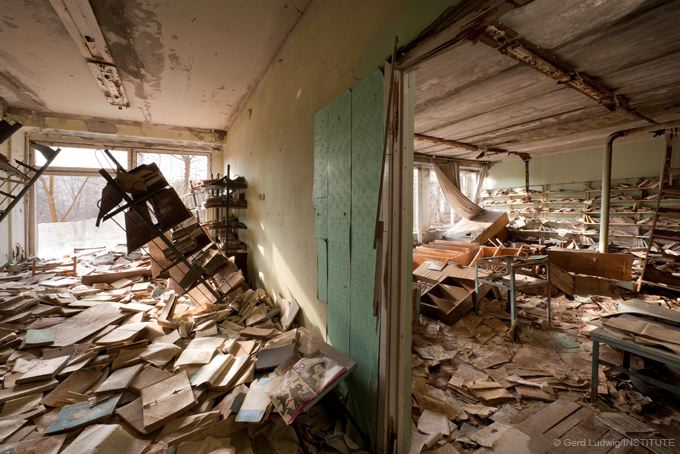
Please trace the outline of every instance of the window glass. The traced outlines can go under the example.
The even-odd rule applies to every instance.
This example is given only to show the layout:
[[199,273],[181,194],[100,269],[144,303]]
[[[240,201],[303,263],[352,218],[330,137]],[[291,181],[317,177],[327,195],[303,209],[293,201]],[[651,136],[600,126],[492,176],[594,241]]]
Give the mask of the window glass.
[[452,212],[441,188],[434,169],[429,169],[429,204],[430,218],[429,223],[431,228],[444,228],[452,225]]
[[175,154],[144,152],[137,153],[137,165],[145,164],[156,163],[168,182],[177,192],[181,196],[185,195],[190,192],[190,181],[202,180],[208,178],[208,155]]
[[461,192],[467,196],[470,200],[474,201],[477,184],[478,175],[478,171],[466,170],[460,170],[460,180]]
[[[59,167],[64,168],[95,169],[97,170],[102,168],[113,169],[115,166],[106,155],[102,149],[73,147],[60,147],[52,146],[52,148],[61,148],[60,152],[51,164],[49,168]],[[128,165],[128,150],[109,150],[122,167],[127,169]],[[34,150],[35,164],[41,166],[46,162],[40,151]]]
[[[126,243],[125,231],[112,220],[102,222],[99,228],[95,227],[98,210],[98,201],[106,180],[99,175],[83,176],[42,175],[34,186],[36,196],[37,242],[38,256],[44,258],[57,257],[73,253],[73,248],[110,247]],[[124,223],[122,214],[114,218],[120,225]]]

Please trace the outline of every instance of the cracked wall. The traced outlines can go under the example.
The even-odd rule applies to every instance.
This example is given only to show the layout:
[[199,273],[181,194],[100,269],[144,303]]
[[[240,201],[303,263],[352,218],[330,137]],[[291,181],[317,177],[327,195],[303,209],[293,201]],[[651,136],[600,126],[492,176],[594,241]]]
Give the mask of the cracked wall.
[[225,147],[225,165],[232,164],[232,172],[246,177],[249,181],[248,204],[244,220],[249,228],[243,239],[249,244],[249,274],[271,294],[297,298],[303,310],[305,325],[326,336],[326,303],[316,299],[316,250],[312,196],[313,176],[313,129],[315,112],[381,65],[391,52],[394,36],[398,35],[401,43],[407,43],[457,0],[380,0],[370,1],[350,0],[343,2],[312,2],[280,51],[263,79],[230,128]]

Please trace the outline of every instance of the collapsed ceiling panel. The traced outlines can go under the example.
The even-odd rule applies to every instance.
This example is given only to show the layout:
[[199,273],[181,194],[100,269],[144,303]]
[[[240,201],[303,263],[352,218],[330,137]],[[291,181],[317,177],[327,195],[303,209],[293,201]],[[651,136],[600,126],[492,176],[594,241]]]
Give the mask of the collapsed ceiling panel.
[[[677,25],[680,14],[680,1],[615,0],[567,2],[552,0],[536,0],[500,16],[498,25],[518,34],[518,40],[499,43],[485,36],[486,26],[480,27],[470,41],[461,43],[419,67],[416,74],[416,133],[488,147],[496,147],[513,151],[539,153],[563,151],[600,145],[609,133],[619,129],[647,124],[644,117],[660,122],[680,117],[680,30]],[[614,93],[616,101],[604,106],[570,85],[586,85],[559,83],[522,58],[523,49],[511,47],[522,42],[528,43],[530,49],[536,48],[539,56],[564,66],[575,79],[593,77],[595,85],[601,84],[602,93]],[[477,153],[416,140],[414,149],[421,153],[474,158]],[[633,112],[624,112],[627,103]]]

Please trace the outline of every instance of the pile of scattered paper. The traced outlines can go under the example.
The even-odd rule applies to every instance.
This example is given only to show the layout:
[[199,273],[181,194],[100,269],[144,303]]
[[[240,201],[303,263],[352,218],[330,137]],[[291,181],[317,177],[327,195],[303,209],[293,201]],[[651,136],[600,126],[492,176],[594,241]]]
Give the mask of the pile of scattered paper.
[[322,429],[301,431],[315,437],[315,441],[301,439],[290,426],[354,369],[355,363],[303,328],[294,328],[298,304],[280,297],[275,303],[263,290],[250,290],[240,278],[219,303],[199,304],[171,289],[169,278],[151,277],[149,256],[125,251],[88,250],[79,252],[78,277],[59,275],[60,270],[32,275],[30,263],[0,273],[0,371],[4,383],[0,393],[0,451],[63,452],[164,452],[171,446],[179,452],[253,452],[256,446],[289,446],[272,452],[298,452],[300,443],[311,446],[335,435],[331,443],[347,448],[352,444],[334,423]]

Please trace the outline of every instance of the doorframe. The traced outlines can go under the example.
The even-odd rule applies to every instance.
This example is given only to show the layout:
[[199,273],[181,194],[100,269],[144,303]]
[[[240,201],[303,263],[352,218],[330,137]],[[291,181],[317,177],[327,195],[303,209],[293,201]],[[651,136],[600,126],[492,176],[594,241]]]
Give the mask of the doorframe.
[[[380,370],[378,444],[379,452],[409,452],[413,424],[411,416],[411,365],[412,331],[416,295],[412,283],[413,214],[413,186],[415,94],[415,72],[418,67],[446,51],[463,44],[471,29],[489,24],[510,10],[524,6],[533,0],[510,2],[503,0],[462,0],[444,12],[414,40],[399,50],[394,67],[394,81],[386,77],[385,100],[389,98],[390,84],[394,84],[394,100],[391,111],[386,114],[387,141],[381,217],[383,224],[381,248],[378,248],[378,278],[376,294],[380,299]],[[391,74],[391,61],[385,63],[385,75]]]

